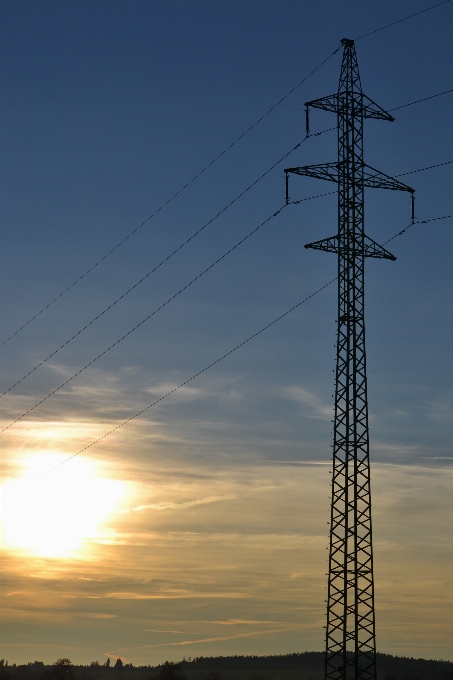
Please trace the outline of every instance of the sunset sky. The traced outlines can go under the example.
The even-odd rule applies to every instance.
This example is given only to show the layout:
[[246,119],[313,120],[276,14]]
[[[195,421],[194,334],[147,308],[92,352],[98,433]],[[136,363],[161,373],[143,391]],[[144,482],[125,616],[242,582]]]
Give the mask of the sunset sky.
[[[407,107],[403,105],[451,90],[453,1],[377,32],[371,32],[437,3],[414,0],[235,0],[63,0],[5,0],[1,3],[2,155],[2,392],[6,391],[84,327],[90,326],[3,397],[0,656],[17,663],[66,657],[77,663],[118,658],[140,665],[207,655],[287,653],[322,649],[326,589],[336,296],[334,283],[229,356],[116,431],[107,434],[205,368],[336,277],[335,257],[303,249],[304,244],[336,233],[337,210],[335,193],[289,206],[102,357],[35,408],[38,403],[171,298],[284,204],[284,167],[337,160],[335,130],[312,137],[288,154],[305,136],[304,102],[337,91],[343,37],[355,38],[364,92],[396,117],[395,123],[365,121],[365,161],[416,188],[416,215],[419,222],[387,245],[397,261],[367,261],[367,338],[378,652],[453,660],[452,617],[452,271],[453,221],[452,216],[452,92]],[[399,192],[366,190],[366,233],[381,244],[410,225],[410,198]],[[273,170],[98,320],[91,322],[276,163]],[[155,212],[327,58],[327,62],[150,220]],[[334,191],[335,185],[294,176],[292,201]],[[334,115],[312,111],[312,134],[336,126]],[[94,269],[31,322],[27,322],[102,259]],[[103,260],[114,247],[138,227],[137,231]]]

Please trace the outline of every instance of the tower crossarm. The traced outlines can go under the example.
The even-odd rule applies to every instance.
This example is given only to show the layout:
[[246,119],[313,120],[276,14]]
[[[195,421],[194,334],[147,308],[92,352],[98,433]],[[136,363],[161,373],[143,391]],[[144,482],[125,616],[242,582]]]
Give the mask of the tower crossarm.
[[[362,162],[360,165],[362,171],[357,173],[352,182],[351,186],[363,191],[364,188],[377,188],[409,192],[411,194],[412,210],[412,219],[414,219],[415,211],[415,189],[384,173]],[[334,182],[341,184],[345,170],[345,161],[288,168],[284,170],[286,178],[286,202],[289,203],[289,174],[294,174],[316,178]],[[377,255],[366,255],[364,256],[382,257]]]
[[[388,175],[366,164],[363,164],[363,176],[355,178],[355,186],[362,188],[378,188],[405,191],[414,194],[415,190],[411,187]],[[287,168],[283,171],[288,175],[290,173],[334,182],[338,182],[339,170],[342,166],[341,162],[333,162],[329,163]]]
[[[357,115],[363,112],[364,118],[370,118],[392,122],[395,120],[391,115],[365,94],[360,92],[354,93],[355,113]],[[330,95],[306,102],[305,103],[306,109],[315,108],[336,113],[344,113],[346,106],[350,106],[350,101],[342,91],[334,94]]]
[[318,241],[307,244],[304,247],[308,249],[320,250],[325,252],[329,252],[348,257],[356,257],[360,256],[369,257],[380,259],[387,259],[395,261],[397,258],[382,246],[366,235],[363,238],[363,242],[354,242],[350,245],[346,245],[340,246],[340,238],[338,234]]

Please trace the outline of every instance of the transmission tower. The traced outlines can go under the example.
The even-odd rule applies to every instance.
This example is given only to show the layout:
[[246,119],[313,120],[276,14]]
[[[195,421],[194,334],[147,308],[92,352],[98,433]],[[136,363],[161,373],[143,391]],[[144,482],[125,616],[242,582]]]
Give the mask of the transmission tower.
[[414,189],[363,163],[363,123],[365,118],[393,121],[393,117],[362,92],[354,40],[342,39],[343,54],[338,93],[306,103],[306,126],[309,135],[309,107],[337,113],[338,131],[338,160],[334,162],[286,169],[287,202],[289,173],[338,182],[338,234],[309,244],[304,247],[338,254],[338,303],[333,458],[325,665],[325,680],[376,680],[374,589],[372,539],[367,388],[364,309],[364,264],[367,257],[395,260],[394,256],[364,233],[364,187],[408,191],[412,197],[412,216],[414,220]]

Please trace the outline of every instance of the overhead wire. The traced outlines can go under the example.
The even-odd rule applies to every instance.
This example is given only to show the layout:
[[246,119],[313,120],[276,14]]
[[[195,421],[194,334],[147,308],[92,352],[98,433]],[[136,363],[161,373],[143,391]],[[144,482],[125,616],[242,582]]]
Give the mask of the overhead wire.
[[[17,386],[88,328],[104,314],[134,289],[165,262],[182,248],[229,207],[270,172],[285,158],[301,145],[309,137],[305,137],[256,180],[250,185],[218,213],[193,234],[175,250],[165,258],[155,267],[100,313],[81,329],[27,373],[2,393],[0,397],[4,396]],[[272,218],[278,215],[282,211],[282,207],[274,213],[207,268],[159,307],[86,365],[21,416],[10,424],[4,431],[20,420],[77,376],[141,326],[164,307],[170,303],[184,291],[254,234]],[[453,163],[453,160],[396,175],[396,177],[420,172]],[[289,202],[284,205],[298,204],[302,202],[334,194],[337,191],[333,191]],[[332,128],[316,133],[311,136],[317,136],[336,128]]]
[[[310,137],[318,136],[335,129],[334,127],[322,131],[305,136],[302,140],[283,156],[256,180],[231,201],[212,218],[162,260],[151,270],[83,327],[22,377],[1,394],[0,398],[4,396],[13,389],[66,346],[81,334],[126,296],[136,288],[165,263],[175,255],[238,200],[252,188],[281,162]],[[388,110],[392,111],[409,106],[452,92],[452,89]],[[395,175],[397,177],[415,173],[453,163],[453,161],[447,161],[447,162],[408,172]],[[303,201],[328,195],[337,192],[329,192],[305,199],[300,199]],[[6,340],[1,344],[6,344]]]
[[440,93],[426,97],[403,105],[389,109],[389,111],[393,111],[408,107],[437,97],[453,92],[453,89],[449,89]]
[[[221,356],[183,382],[178,385],[156,400],[93,441],[38,477],[37,480],[51,472],[105,439],[158,404],[219,363],[284,318],[300,307],[309,300],[338,280],[338,277],[335,277],[269,323]],[[444,216],[430,218],[412,223],[407,227],[396,234],[383,244],[385,245],[405,233],[409,228],[418,224],[424,224],[453,217],[453,214]]]
[[435,221],[451,218],[453,217],[453,214],[448,215],[417,221],[412,221],[409,225],[399,232],[383,243],[382,245],[386,245],[393,240],[407,231],[414,226],[424,224]]
[[423,171],[428,170],[447,165],[453,163],[453,160],[449,160],[451,161],[448,161],[429,166],[415,170],[395,175],[393,176],[398,177],[417,173]]
[[355,42],[362,39],[381,31],[403,22],[408,20],[433,9],[450,2],[450,0],[443,0],[436,4],[424,9],[398,20],[379,28],[362,35],[357,38],[355,38]]

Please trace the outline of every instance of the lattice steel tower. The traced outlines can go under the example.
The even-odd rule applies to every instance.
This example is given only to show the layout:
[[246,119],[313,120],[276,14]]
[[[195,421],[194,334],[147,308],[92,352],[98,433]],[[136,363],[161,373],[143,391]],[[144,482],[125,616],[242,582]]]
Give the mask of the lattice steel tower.
[[365,164],[363,158],[363,118],[393,121],[393,117],[362,93],[359,71],[353,40],[342,39],[343,55],[338,93],[307,102],[307,132],[309,106],[336,113],[338,124],[338,162],[286,169],[287,201],[289,173],[338,182],[338,233],[334,236],[308,244],[304,247],[338,254],[338,301],[336,378],[334,418],[333,464],[326,639],[325,678],[331,680],[376,680],[374,590],[371,512],[364,307],[364,264],[367,257],[395,260],[395,256],[364,234],[364,188],[368,187],[407,191],[412,194],[412,216],[414,211],[413,189]]

